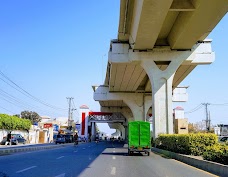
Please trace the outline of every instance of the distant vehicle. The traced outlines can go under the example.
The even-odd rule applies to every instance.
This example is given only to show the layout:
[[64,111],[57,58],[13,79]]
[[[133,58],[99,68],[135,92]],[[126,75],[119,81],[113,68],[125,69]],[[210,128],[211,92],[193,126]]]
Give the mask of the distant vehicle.
[[228,136],[225,136],[223,137],[218,141],[222,143],[224,142],[228,142]]
[[150,155],[151,147],[150,127],[150,123],[149,122],[139,121],[128,122],[128,133],[129,137],[128,140],[128,154],[130,155],[134,153],[132,152],[143,152],[147,154],[148,156]]
[[57,143],[61,144],[62,142],[62,144],[66,143],[66,139],[65,139],[64,135],[60,135],[62,134],[58,135],[57,135],[55,140],[55,144],[59,144]]
[[85,137],[78,137],[78,142],[86,142],[86,141]]
[[[11,138],[12,136],[11,141],[11,145],[26,144],[26,139],[24,139],[24,137],[20,134],[11,134]],[[7,140],[7,137],[4,137],[0,144],[2,145],[6,145],[5,144]]]
[[72,143],[73,141],[73,135],[64,135],[66,142],[67,143]]

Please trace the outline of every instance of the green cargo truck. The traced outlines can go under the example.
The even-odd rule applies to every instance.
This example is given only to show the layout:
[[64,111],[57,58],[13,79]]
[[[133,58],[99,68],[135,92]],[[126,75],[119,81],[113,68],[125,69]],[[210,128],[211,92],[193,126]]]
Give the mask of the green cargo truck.
[[150,155],[151,147],[150,127],[150,123],[149,122],[139,121],[128,122],[128,154],[130,155],[134,153],[135,152],[145,152],[148,156]]

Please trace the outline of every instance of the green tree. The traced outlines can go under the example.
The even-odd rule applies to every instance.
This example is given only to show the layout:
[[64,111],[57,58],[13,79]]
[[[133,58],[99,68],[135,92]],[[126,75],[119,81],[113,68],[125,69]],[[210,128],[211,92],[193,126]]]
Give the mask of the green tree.
[[17,116],[12,116],[5,114],[0,114],[0,129],[11,130],[26,130],[28,131],[30,129],[31,125],[31,121],[27,119],[18,118]]
[[32,124],[36,123],[41,121],[41,117],[35,112],[29,111],[22,111],[21,114],[21,118],[28,119],[32,122]]
[[189,133],[205,133],[206,132],[205,127],[206,127],[205,122],[201,121],[200,122],[192,123],[188,123],[188,129]]

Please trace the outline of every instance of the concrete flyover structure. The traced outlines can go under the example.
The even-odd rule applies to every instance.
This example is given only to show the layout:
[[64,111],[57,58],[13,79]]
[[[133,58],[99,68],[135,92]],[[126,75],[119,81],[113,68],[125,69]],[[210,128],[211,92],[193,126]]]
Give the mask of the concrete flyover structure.
[[228,0],[181,0],[166,0],[162,1],[154,0],[121,0],[118,35],[117,39],[111,40],[107,66],[106,77],[102,86],[94,87],[94,100],[99,101],[102,112],[120,112],[126,117],[128,121],[137,120],[145,120],[152,112],[153,120],[153,137],[157,137],[159,133],[173,133],[172,96],[173,91],[187,76],[197,65],[202,65],[211,64],[215,58],[215,54],[212,50],[211,44],[212,40],[205,39],[228,11]]

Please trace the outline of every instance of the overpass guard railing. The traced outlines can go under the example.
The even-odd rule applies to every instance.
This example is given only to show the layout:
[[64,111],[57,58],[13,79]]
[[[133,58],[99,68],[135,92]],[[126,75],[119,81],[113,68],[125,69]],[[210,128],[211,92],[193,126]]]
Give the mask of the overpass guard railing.
[[126,122],[126,118],[120,113],[118,112],[114,113],[104,112],[89,112],[89,120],[87,121],[92,122],[104,123],[108,122],[106,123],[113,122]]

